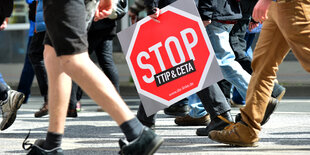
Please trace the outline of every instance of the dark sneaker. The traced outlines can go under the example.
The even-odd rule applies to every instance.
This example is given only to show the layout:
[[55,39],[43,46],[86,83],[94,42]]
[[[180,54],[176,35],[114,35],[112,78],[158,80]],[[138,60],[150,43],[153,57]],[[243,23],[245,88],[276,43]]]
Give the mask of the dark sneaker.
[[8,92],[8,96],[6,100],[4,101],[0,101],[1,108],[2,112],[2,121],[0,126],[2,131],[10,127],[14,122],[16,118],[17,111],[21,106],[24,100],[25,96],[23,93],[15,91],[16,90],[9,90]]
[[[270,98],[270,99],[267,106],[264,116],[263,121],[262,119],[261,126],[262,126],[267,123],[270,118],[271,115],[275,110],[279,102],[278,100],[274,98]],[[241,121],[242,117],[241,119],[241,115],[239,112],[235,117],[235,122],[237,122]]]
[[221,130],[223,129],[230,124],[234,123],[233,122],[233,119],[230,113],[231,112],[227,112],[218,116],[213,119],[211,119],[211,121],[209,125],[206,126],[208,127],[202,128],[198,128],[196,131],[196,135],[199,136],[208,136],[209,132],[213,130]]
[[164,108],[164,112],[166,115],[181,116],[186,116],[184,115],[188,114],[189,110],[190,110],[188,104],[188,99],[186,99],[188,98],[184,99],[178,102],[173,104],[167,108],[165,110]]
[[235,122],[238,122],[242,120],[242,118],[241,113],[238,113],[235,117]]
[[46,150],[41,147],[38,144],[37,146],[35,141],[35,144],[32,145],[30,151],[26,154],[29,155],[64,155],[63,150],[59,147],[55,148],[51,150]]
[[261,125],[264,125],[269,120],[271,115],[275,110],[279,102],[277,99],[271,97],[269,101],[265,112],[264,117],[261,123]]
[[275,84],[274,88],[271,95],[271,96],[275,98],[279,101],[281,101],[281,100],[285,94],[286,92],[286,88],[276,83]]
[[251,147],[258,146],[257,141],[258,143],[259,138],[258,137],[258,130],[254,129],[252,129],[246,125],[242,122],[237,122],[239,123],[232,124],[226,127],[225,128],[225,129],[218,131],[219,130],[214,130],[209,133],[209,138],[212,140],[222,143],[229,144],[233,146],[242,146]]
[[[45,140],[40,139],[36,140],[34,144],[29,143],[29,141],[27,141],[28,138],[30,134],[30,132],[29,132],[25,139],[23,143],[23,145],[22,145],[24,150],[31,150],[26,154],[29,155],[64,155],[63,150],[59,147],[49,150],[46,150],[42,148],[43,144],[44,144]],[[30,146],[26,148],[27,145],[29,145]]]
[[48,105],[46,101],[41,108],[40,107],[39,111],[35,112],[34,116],[37,117],[42,117],[46,115],[48,115]]
[[156,151],[160,146],[163,142],[163,139],[157,135],[151,130],[149,128],[145,127],[142,132],[138,138],[131,142],[127,142],[126,140],[122,139],[119,140],[119,144],[121,149],[120,152],[121,155],[151,155],[156,152]]
[[78,116],[77,114],[77,110],[75,109],[68,109],[67,113],[67,117],[74,117],[74,118]]
[[175,121],[176,124],[180,126],[205,126],[209,124],[211,120],[209,114],[207,114],[204,116],[200,118],[194,118],[190,116],[188,114],[183,117],[181,116],[177,116],[174,121]]

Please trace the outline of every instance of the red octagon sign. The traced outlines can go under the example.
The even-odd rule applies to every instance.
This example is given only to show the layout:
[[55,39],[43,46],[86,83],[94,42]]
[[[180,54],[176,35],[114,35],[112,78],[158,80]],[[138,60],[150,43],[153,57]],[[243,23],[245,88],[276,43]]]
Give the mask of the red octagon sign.
[[126,57],[128,64],[138,92],[161,103],[173,103],[200,90],[204,82],[213,56],[213,52],[210,52],[208,46],[210,47],[209,41],[204,27],[199,17],[193,15],[173,7],[169,6],[163,9],[161,14],[158,19],[160,23],[155,22],[148,17],[137,23],[136,28],[134,32],[132,41],[127,52]]

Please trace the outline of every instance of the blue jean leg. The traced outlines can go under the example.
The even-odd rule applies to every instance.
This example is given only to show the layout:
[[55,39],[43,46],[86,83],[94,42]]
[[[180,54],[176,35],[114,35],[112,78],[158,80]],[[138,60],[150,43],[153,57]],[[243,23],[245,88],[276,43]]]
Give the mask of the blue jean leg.
[[235,86],[242,97],[245,99],[248,86],[251,77],[241,66],[236,60],[235,62],[235,56],[233,51],[229,43],[229,33],[232,28],[233,24],[225,24],[214,21],[206,27],[207,32],[214,50],[217,59],[222,71],[224,78]]
[[188,98],[188,102],[190,109],[190,111],[188,115],[194,118],[200,118],[206,115],[207,113],[200,99],[196,93],[194,94],[189,96]]

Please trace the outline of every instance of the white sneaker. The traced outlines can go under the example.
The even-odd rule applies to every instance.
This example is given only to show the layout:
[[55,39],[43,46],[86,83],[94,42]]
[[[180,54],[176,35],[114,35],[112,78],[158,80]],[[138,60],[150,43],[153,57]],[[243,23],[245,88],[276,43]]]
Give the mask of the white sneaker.
[[4,130],[11,126],[14,122],[16,118],[16,114],[18,109],[20,108],[22,104],[24,99],[25,99],[25,95],[23,93],[15,91],[16,90],[9,90],[8,92],[8,96],[6,100],[4,101],[0,101],[1,108],[2,114],[2,119],[3,117],[0,127],[1,130]]

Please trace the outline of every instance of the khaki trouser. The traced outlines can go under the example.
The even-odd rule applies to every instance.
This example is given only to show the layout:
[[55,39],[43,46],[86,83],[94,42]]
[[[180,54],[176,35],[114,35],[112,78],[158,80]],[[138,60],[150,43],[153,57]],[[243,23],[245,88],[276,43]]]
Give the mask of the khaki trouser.
[[279,0],[276,2],[273,1],[269,8],[268,19],[264,23],[255,49],[253,55],[252,67],[253,71],[250,83],[248,88],[246,100],[246,106],[241,109],[242,118],[244,122],[248,124],[250,128],[260,130],[260,123],[262,120],[272,91],[278,68],[289,51],[291,49],[304,69],[310,73],[310,0]]

